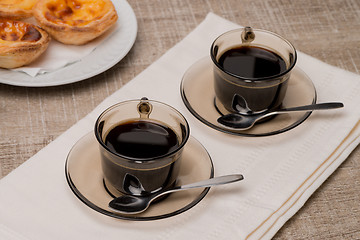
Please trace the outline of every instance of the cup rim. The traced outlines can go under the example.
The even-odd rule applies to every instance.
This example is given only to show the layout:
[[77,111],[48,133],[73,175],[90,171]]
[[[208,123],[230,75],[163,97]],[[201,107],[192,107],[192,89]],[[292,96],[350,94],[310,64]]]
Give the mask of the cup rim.
[[151,99],[145,100],[151,102],[149,103],[154,103],[166,106],[174,112],[184,121],[185,125],[186,132],[182,142],[177,148],[163,155],[155,156],[156,157],[142,158],[132,157],[113,152],[107,146],[103,141],[99,134],[98,127],[100,123],[102,117],[107,113],[113,109],[121,105],[133,102],[138,104],[142,99],[131,99],[133,100],[128,100],[117,103],[112,105],[104,110],[98,117],[95,123],[94,132],[97,140],[101,147],[105,149],[108,153],[114,156],[124,159],[133,163],[146,163],[150,164],[154,161],[156,161],[160,159],[165,158],[178,152],[183,149],[184,146],[187,142],[190,136],[190,127],[188,122],[184,116],[176,109],[168,104],[155,100],[149,100]]
[[286,70],[278,74],[270,76],[255,78],[243,77],[228,71],[223,68],[217,61],[213,53],[214,46],[216,41],[221,37],[227,34],[234,32],[243,31],[244,27],[243,28],[239,28],[228,31],[223,33],[217,37],[215,39],[212,43],[211,47],[210,48],[210,56],[215,66],[220,70],[231,76],[243,81],[248,82],[256,82],[266,80],[279,78],[285,75],[291,71],[294,68],[297,61],[297,52],[295,48],[291,42],[280,35],[276,33],[267,30],[259,29],[251,29],[255,32],[261,32],[273,35],[279,38],[288,44],[290,47],[294,52],[294,60]]

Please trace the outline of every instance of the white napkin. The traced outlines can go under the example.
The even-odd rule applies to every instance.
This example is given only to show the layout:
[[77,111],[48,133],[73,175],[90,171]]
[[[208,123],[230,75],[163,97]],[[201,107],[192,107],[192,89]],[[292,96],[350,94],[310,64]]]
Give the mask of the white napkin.
[[[50,42],[48,47],[44,53],[37,59],[33,62],[26,66],[13,69],[10,70],[14,71],[23,72],[33,77],[37,76],[37,75],[56,70],[79,61],[95,50],[97,46],[114,33],[118,30],[119,26],[118,22],[102,35],[90,42],[86,44],[78,46],[74,45],[69,45],[63,44],[53,39]],[[32,17],[28,22],[36,24],[35,20]]]
[[[300,52],[298,66],[308,74],[317,88],[318,102],[339,101],[344,102],[345,108],[338,110],[314,112],[305,122],[290,131],[274,136],[254,138],[242,137],[221,133],[206,126],[191,115],[182,102],[179,92],[179,86],[184,72],[199,59],[208,55],[211,42],[221,33],[239,26],[210,13],[198,27],[157,61],[122,88],[102,102],[97,108],[46,147],[0,181],[0,239],[32,240],[53,239],[220,239],[270,239],[277,231],[304,203],[310,196],[345,159],[360,141],[359,110],[360,94],[360,76],[328,65]],[[210,189],[209,193],[198,205],[179,215],[161,220],[145,222],[137,222],[113,219],[92,210],[76,198],[68,186],[64,174],[64,166],[66,157],[71,147],[84,135],[92,130],[96,118],[104,109],[115,103],[123,100],[139,98],[145,96],[168,103],[182,112],[189,121],[192,135],[206,147],[213,159],[216,176],[242,172],[246,178],[243,182]]]

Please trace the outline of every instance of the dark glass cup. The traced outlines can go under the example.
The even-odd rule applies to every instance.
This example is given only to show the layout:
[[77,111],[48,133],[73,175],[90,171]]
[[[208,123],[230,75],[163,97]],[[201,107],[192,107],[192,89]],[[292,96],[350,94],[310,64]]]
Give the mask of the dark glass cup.
[[[217,108],[222,114],[226,114],[230,112],[236,112],[242,114],[256,114],[268,110],[280,108],[286,93],[288,82],[291,72],[295,65],[297,58],[296,51],[294,47],[289,41],[278,35],[269,31],[254,29],[247,27],[226,32],[215,39],[211,47],[210,55],[213,63],[214,85],[216,98],[215,103]],[[280,60],[284,62],[285,67],[277,73],[272,75],[257,77],[242,76],[235,72],[226,68],[222,63],[222,56],[228,51],[232,49],[238,49],[242,47],[249,48],[257,48],[260,52],[262,50],[279,57]],[[239,63],[238,68],[246,68],[248,63]],[[264,69],[257,69],[253,70],[261,74]]]
[[[182,114],[172,107],[166,104],[157,101],[144,99],[138,100],[131,100],[122,102],[114,105],[105,110],[98,118],[95,125],[95,134],[100,148],[102,169],[106,186],[110,189],[115,189],[122,193],[136,195],[144,195],[156,192],[170,187],[174,185],[178,176],[182,152],[185,145],[190,135],[190,131],[188,123]],[[126,138],[130,135],[136,138],[128,138],[126,143],[122,142],[125,147],[124,152],[118,151],[111,144],[110,146],[107,137],[112,131],[119,126],[124,126],[129,122],[137,125],[134,136],[131,132],[121,132],[122,127],[116,134],[120,134],[118,138]],[[177,144],[169,147],[165,152],[157,153],[151,152],[151,147],[152,141],[157,141],[158,133],[160,138],[168,133],[166,131],[170,132],[175,139]],[[139,145],[138,141],[149,141],[144,145]],[[154,129],[146,127],[155,125],[160,128]],[[150,138],[146,139],[149,134],[153,134]],[[163,141],[162,137],[159,141]]]

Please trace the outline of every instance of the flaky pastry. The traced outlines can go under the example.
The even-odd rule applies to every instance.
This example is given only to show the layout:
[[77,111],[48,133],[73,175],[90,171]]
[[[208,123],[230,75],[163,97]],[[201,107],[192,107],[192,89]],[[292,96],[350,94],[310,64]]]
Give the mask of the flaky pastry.
[[33,61],[41,55],[47,48],[50,41],[50,37],[48,33],[39,27],[32,24],[19,21],[9,20],[0,20],[0,67],[5,68],[14,68],[26,65]]
[[39,0],[37,4],[34,7],[33,14],[40,26],[46,30],[53,38],[65,44],[82,45],[94,39],[102,34],[112,26],[116,22],[118,17],[113,4],[110,0]]
[[0,18],[3,18],[17,20],[31,17],[32,15],[32,9],[35,4],[37,0],[0,0]]

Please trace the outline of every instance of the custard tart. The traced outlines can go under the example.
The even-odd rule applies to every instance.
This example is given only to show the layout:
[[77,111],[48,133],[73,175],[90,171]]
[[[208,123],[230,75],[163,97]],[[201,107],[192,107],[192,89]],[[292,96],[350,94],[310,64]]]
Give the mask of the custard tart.
[[5,68],[14,68],[26,65],[30,63],[40,56],[47,48],[50,41],[50,37],[48,33],[39,27],[32,24],[19,21],[10,20],[6,20],[0,19],[0,67]]
[[54,39],[65,44],[82,45],[92,40],[101,35],[116,23],[118,17],[113,3],[109,0],[39,0],[33,10],[33,14],[39,25],[47,31]]
[[35,4],[37,0],[0,0],[0,18],[3,18],[17,20],[31,17],[32,15],[32,9]]

